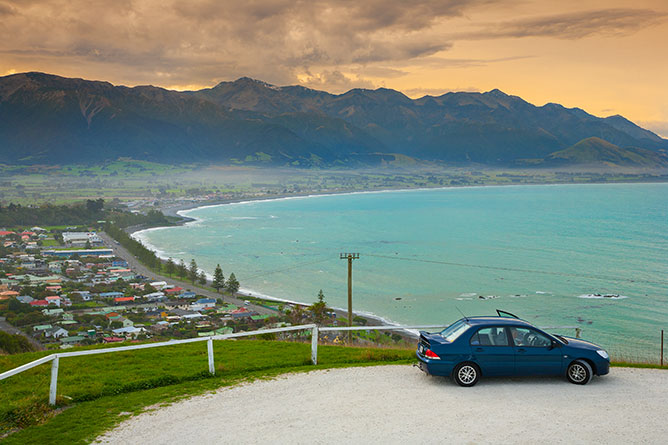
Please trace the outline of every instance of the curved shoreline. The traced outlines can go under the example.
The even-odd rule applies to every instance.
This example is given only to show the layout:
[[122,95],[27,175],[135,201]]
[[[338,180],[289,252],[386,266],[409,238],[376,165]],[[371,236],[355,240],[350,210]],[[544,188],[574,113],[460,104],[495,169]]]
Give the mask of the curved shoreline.
[[[194,216],[190,216],[194,211],[228,205],[243,205],[258,202],[264,202],[323,197],[335,195],[360,195],[365,194],[399,192],[442,191],[452,189],[477,189],[481,187],[491,187],[495,188],[506,187],[525,187],[525,184],[509,184],[507,185],[469,186],[453,187],[439,187],[396,189],[373,190],[319,194],[308,194],[293,196],[262,197],[232,200],[224,202],[190,206],[175,210],[175,214],[183,218],[180,225],[194,225],[205,219]],[[255,298],[271,301],[305,305],[310,304],[284,298],[276,297],[259,292],[252,289],[242,288],[240,293]],[[161,258],[167,258],[166,254],[158,249],[141,234],[154,230],[160,230],[168,227],[159,227],[138,231],[132,234],[133,238],[138,239],[148,247],[154,249]],[[400,324],[370,312],[355,312],[355,314],[375,320],[381,323],[394,324]],[[573,185],[577,186],[588,185],[597,185],[601,186],[612,185],[627,186],[631,184],[615,184],[530,184],[538,186],[556,186]],[[345,311],[340,308],[332,308],[338,311]],[[212,275],[208,274],[209,280]]]

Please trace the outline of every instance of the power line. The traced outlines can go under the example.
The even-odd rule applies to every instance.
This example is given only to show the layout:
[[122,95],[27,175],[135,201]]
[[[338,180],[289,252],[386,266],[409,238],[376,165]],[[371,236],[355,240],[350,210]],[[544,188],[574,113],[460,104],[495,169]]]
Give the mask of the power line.
[[265,276],[277,273],[289,271],[309,265],[316,264],[334,259],[330,257],[326,257],[326,258],[313,261],[298,263],[294,265],[284,268],[267,271],[261,272],[247,277],[243,277],[244,280],[248,280]]
[[582,274],[562,272],[545,271],[497,266],[481,265],[426,259],[404,257],[364,253],[368,256],[395,260],[406,261],[463,267],[502,271],[561,276],[580,278],[597,279],[597,280],[623,282],[652,284],[661,285],[668,285],[668,282],[623,278],[616,278],[597,275]]

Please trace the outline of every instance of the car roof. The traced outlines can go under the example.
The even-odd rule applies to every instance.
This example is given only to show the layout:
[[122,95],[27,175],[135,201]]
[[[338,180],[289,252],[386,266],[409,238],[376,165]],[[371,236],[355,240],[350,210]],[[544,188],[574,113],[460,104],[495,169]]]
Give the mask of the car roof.
[[475,326],[498,325],[530,326],[533,327],[532,324],[524,320],[507,317],[493,316],[480,316],[478,317],[467,317],[463,320],[467,321],[469,325]]

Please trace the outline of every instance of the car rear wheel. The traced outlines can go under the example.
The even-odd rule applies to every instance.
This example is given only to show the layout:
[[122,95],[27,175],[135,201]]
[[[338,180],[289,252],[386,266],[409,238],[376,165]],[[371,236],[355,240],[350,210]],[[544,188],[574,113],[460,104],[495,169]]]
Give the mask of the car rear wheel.
[[592,368],[590,364],[583,360],[576,360],[570,364],[567,370],[567,377],[570,382],[575,384],[584,385],[588,383],[593,376],[593,372]]
[[475,385],[478,381],[480,377],[480,370],[476,364],[470,363],[461,363],[455,367],[453,374],[453,378],[458,385],[465,387],[470,387]]

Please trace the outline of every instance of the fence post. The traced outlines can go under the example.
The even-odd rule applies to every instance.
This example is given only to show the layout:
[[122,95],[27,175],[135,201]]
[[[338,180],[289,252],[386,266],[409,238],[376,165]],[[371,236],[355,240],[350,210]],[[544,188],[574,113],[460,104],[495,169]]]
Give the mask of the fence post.
[[581,328],[577,328],[575,329],[576,337],[576,338],[580,338],[581,332]]
[[311,359],[313,365],[317,365],[317,360],[318,338],[319,334],[318,330],[318,326],[317,325],[312,328],[312,332]]
[[209,368],[209,372],[211,375],[215,375],[214,357],[213,348],[213,341],[210,337],[207,341],[208,363]]
[[661,330],[661,344],[660,361],[660,365],[663,366],[664,364],[664,330]]
[[58,374],[59,362],[59,358],[57,354],[52,362],[51,377],[49,399],[49,405],[56,405],[57,385]]

